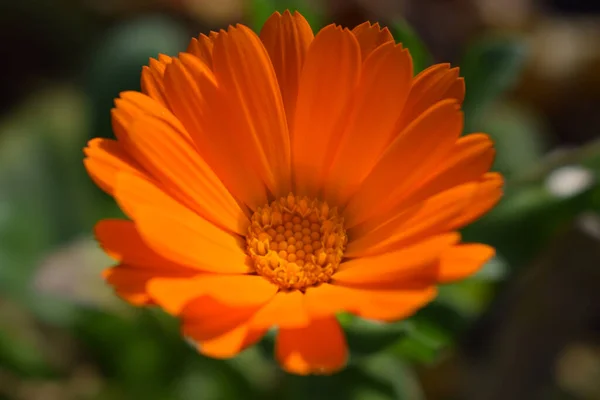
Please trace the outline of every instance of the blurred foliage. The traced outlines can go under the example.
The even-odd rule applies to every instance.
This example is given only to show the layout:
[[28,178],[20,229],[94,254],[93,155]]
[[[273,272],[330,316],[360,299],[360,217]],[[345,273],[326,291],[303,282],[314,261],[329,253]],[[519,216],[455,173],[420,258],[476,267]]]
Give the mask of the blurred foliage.
[[[15,399],[28,398],[29,382],[59,383],[50,396],[42,384],[37,398],[50,399],[261,399],[425,399],[415,366],[438,364],[456,344],[458,338],[486,311],[498,287],[540,253],[557,231],[583,212],[600,210],[600,190],[596,184],[600,165],[599,149],[575,153],[564,161],[587,168],[595,178],[589,185],[569,195],[555,193],[547,186],[547,178],[563,165],[548,159],[543,125],[532,112],[506,101],[504,96],[519,78],[527,50],[520,38],[480,38],[465,49],[461,70],[468,84],[465,103],[466,131],[487,131],[494,137],[498,151],[495,168],[507,176],[505,199],[492,213],[463,231],[465,240],[489,243],[497,248],[498,254],[479,274],[461,283],[441,287],[439,297],[409,320],[386,325],[342,314],[339,318],[346,330],[351,356],[350,367],[333,377],[296,377],[285,374],[272,362],[272,336],[233,360],[221,361],[204,358],[180,338],[176,321],[155,309],[136,309],[119,302],[98,276],[109,261],[97,250],[90,234],[95,220],[120,215],[113,201],[91,184],[82,166],[82,148],[91,136],[111,136],[109,111],[119,91],[139,89],[141,66],[160,53],[175,54],[186,47],[189,32],[179,20],[142,12],[139,18],[118,20],[98,36],[85,56],[76,80],[37,90],[0,122],[0,295],[4,300],[0,305],[0,398]],[[299,9],[316,30],[328,22],[316,2],[255,0],[246,3],[251,25],[257,30],[274,10]],[[411,50],[416,72],[430,65],[432,57],[415,31],[402,19],[390,25],[396,39]],[[57,27],[55,39],[64,37],[65,27]],[[70,27],[83,25],[69,20]]]
[[503,37],[484,37],[474,41],[468,48],[461,63],[461,73],[467,83],[467,90],[463,107],[466,117],[465,125],[467,131],[471,131],[482,123],[482,115],[490,105],[509,89],[515,83],[524,64],[526,49],[523,39]]
[[147,65],[150,57],[155,58],[160,54],[175,55],[186,49],[190,39],[185,29],[175,21],[162,16],[150,16],[123,23],[114,27],[104,34],[99,43],[90,56],[84,77],[86,91],[90,96],[91,126],[90,137],[113,137],[109,115],[109,111],[113,106],[114,99],[120,92],[130,90],[140,90],[140,76],[143,65]]
[[414,73],[417,74],[433,63],[431,55],[418,35],[406,20],[397,20],[389,27],[395,40],[403,45],[403,47],[409,49],[412,58]]

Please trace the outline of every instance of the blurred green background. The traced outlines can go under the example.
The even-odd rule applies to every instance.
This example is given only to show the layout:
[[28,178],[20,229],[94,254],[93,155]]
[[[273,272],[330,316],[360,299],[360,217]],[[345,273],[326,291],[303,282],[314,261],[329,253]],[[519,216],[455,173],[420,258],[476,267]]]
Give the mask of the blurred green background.
[[[4,59],[0,66],[0,347],[0,400],[252,399],[349,399],[354,400],[419,399],[600,399],[600,27],[600,1],[475,0],[220,0],[0,0],[0,47]],[[369,19],[391,27],[395,37],[411,49],[417,70],[439,61],[459,65],[468,85],[465,106],[467,130],[489,132],[496,141],[498,155],[495,168],[507,176],[506,197],[492,213],[464,231],[465,239],[485,242],[497,247],[499,255],[472,279],[443,287],[437,300],[408,321],[387,326],[345,319],[352,354],[350,367],[333,377],[296,377],[285,374],[273,363],[269,340],[226,362],[201,357],[179,338],[177,322],[154,309],[136,309],[120,301],[98,275],[110,263],[91,238],[91,228],[98,219],[120,215],[114,203],[88,180],[82,165],[82,148],[90,137],[111,135],[109,111],[120,90],[138,89],[141,66],[161,52],[173,55],[185,48],[190,37],[240,21],[258,29],[273,10],[299,9],[317,29],[333,21],[350,27]]]

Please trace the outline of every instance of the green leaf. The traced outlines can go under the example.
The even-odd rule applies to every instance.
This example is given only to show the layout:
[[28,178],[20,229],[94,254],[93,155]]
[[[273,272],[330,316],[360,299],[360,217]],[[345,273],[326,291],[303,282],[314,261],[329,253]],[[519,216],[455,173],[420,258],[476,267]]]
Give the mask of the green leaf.
[[405,336],[410,328],[407,322],[403,321],[395,323],[383,323],[375,321],[371,321],[356,317],[346,318],[344,323],[341,321],[345,331],[348,345],[352,356],[357,357],[368,356],[385,349],[391,346]]
[[361,366],[351,365],[341,371],[331,376],[310,376],[306,377],[289,375],[285,375],[281,377],[281,393],[277,393],[276,398],[278,399],[283,398],[293,400],[297,400],[310,399],[314,400],[349,399],[364,399],[364,397],[356,397],[357,393],[368,391],[371,398],[375,393],[379,398],[392,399],[396,399],[393,383],[388,380],[383,379],[379,376],[366,370]]
[[520,75],[527,52],[527,48],[522,40],[506,37],[485,37],[477,40],[469,46],[461,64],[461,70],[466,82],[466,95],[463,107],[466,116],[465,131],[470,132],[478,129],[482,114],[490,104],[506,91],[511,88]]
[[426,46],[422,41],[419,36],[409,24],[406,20],[401,19],[394,22],[390,27],[391,30],[396,42],[402,43],[403,47],[409,49],[413,63],[414,73],[417,74],[427,67],[432,63],[432,58]]
[[509,267],[507,262],[498,254],[486,263],[472,278],[473,281],[480,281],[487,282],[503,280],[507,277]]
[[[440,285],[438,296],[434,304],[445,307],[439,313],[457,314],[452,322],[446,327],[450,335],[455,336],[459,334],[467,327],[468,323],[485,311],[493,295],[493,280],[484,280],[476,275],[468,279],[448,285]],[[443,321],[443,317],[432,316],[432,320]],[[504,264],[501,268],[507,268]],[[493,263],[488,263],[488,265],[493,265]]]
[[435,321],[422,321],[414,324],[413,328],[407,335],[407,336],[394,345],[392,353],[400,356],[404,359],[422,364],[429,364],[438,360],[442,350],[446,347],[450,340],[449,336],[437,325]]
[[477,126],[477,130],[487,133],[493,138],[496,155],[493,170],[501,173],[509,179],[533,168],[540,162],[548,146],[546,142],[541,122],[535,114],[523,107],[502,102],[490,106],[482,115],[482,119]]
[[[407,360],[421,364],[429,364],[438,360],[443,351],[453,344],[456,337],[464,331],[473,315],[456,306],[460,305],[450,301],[441,294],[439,298],[417,312],[407,323],[405,336],[392,347],[392,353],[400,356]],[[457,291],[447,286],[444,291],[451,290]]]
[[268,358],[256,347],[250,347],[235,357],[226,361],[230,366],[244,376],[255,391],[265,391],[271,388],[275,383],[278,377],[278,368],[272,358]]
[[396,400],[420,400],[425,399],[425,395],[422,389],[418,378],[412,368],[400,359],[394,355],[389,353],[381,353],[370,358],[359,366],[367,375],[382,382],[391,385],[394,394],[393,397]]

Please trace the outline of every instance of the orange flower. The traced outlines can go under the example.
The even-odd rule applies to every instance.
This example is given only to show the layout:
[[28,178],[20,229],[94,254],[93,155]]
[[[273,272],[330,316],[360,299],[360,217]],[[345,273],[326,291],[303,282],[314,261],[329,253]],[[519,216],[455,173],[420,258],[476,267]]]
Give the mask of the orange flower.
[[268,329],[277,326],[276,357],[286,371],[299,374],[335,372],[344,366],[348,357],[344,334],[334,314],[344,311],[373,320],[393,321],[405,318],[436,297],[436,285],[473,275],[495,252],[484,244],[461,244],[457,230],[487,212],[501,198],[502,176],[489,172],[494,156],[493,144],[485,133],[460,136],[464,120],[460,108],[465,86],[456,69],[445,64],[435,65],[414,77],[410,53],[394,42],[389,30],[367,23],[350,30],[331,24],[315,35],[300,13],[273,14],[258,36],[242,24],[192,40],[187,51],[174,58],[162,55],[142,70],[142,92],[122,92],[111,115],[117,140],[93,139],[85,150],[87,170],[96,183],[115,198],[130,220],[103,220],[96,226],[96,235],[105,251],[119,262],[104,275],[120,296],[135,305],[154,304],[181,318],[183,334],[198,344],[198,351],[211,357],[229,358],[261,339]]

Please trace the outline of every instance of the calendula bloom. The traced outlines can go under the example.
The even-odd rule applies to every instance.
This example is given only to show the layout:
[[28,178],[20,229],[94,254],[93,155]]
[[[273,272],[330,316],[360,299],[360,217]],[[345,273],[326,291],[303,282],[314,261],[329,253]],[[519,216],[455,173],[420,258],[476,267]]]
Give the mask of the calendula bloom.
[[94,138],[85,150],[85,166],[96,183],[114,197],[130,220],[105,220],[98,222],[95,233],[103,249],[119,263],[105,272],[105,277],[123,299],[137,305],[157,305],[181,319],[183,335],[196,343],[201,354],[221,358],[231,357],[260,340],[270,328],[277,327],[275,356],[286,371],[299,374],[335,372],[345,365],[348,355],[344,335],[335,314],[344,311],[371,320],[394,321],[406,318],[436,297],[436,285],[473,275],[495,252],[484,244],[462,244],[457,230],[486,213],[501,197],[502,177],[489,171],[495,154],[489,136],[479,133],[462,136],[463,118],[460,107],[465,88],[457,69],[445,64],[432,66],[414,77],[410,51],[395,43],[389,31],[367,22],[351,30],[330,24],[315,35],[300,13],[273,14],[258,36],[242,24],[192,40],[186,52],[176,57],[160,56],[142,69],[142,92],[122,92],[111,115],[116,140]]

